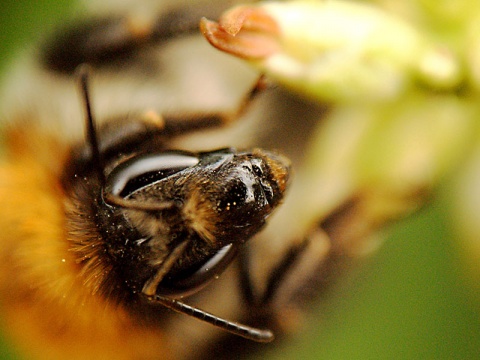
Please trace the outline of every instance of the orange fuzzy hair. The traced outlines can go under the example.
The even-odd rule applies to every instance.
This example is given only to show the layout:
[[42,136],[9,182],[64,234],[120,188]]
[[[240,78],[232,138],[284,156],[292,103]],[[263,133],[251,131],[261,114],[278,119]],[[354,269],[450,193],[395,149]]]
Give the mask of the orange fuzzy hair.
[[[70,246],[64,207],[69,203],[60,184],[60,176],[68,155],[69,147],[54,136],[37,131],[30,124],[6,131],[6,154],[0,165],[0,201],[2,205],[0,217],[1,238],[0,251],[0,284],[1,304],[6,331],[18,348],[25,351],[28,359],[98,359],[102,358],[121,359],[144,359],[157,358],[168,359],[170,353],[166,334],[157,328],[150,328],[137,324],[121,306],[110,303],[95,291],[96,282],[90,278],[87,282]],[[100,279],[103,271],[109,271],[100,267],[95,270]]]

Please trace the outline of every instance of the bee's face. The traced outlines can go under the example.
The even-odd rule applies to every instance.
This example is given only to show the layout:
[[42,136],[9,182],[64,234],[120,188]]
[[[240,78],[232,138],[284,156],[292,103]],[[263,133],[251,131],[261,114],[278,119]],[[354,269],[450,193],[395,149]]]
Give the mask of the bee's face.
[[[178,151],[147,152],[130,156],[122,154],[123,161],[111,159],[115,165],[107,175],[105,187],[98,187],[98,226],[105,240],[109,245],[110,253],[122,263],[122,267],[131,269],[125,280],[134,287],[141,287],[179,244],[185,241],[189,242],[185,251],[172,265],[165,277],[168,286],[160,284],[163,293],[190,293],[203,284],[196,282],[192,288],[180,287],[174,284],[180,280],[185,284],[185,278],[195,274],[202,266],[220,253],[230,254],[262,228],[266,219],[279,204],[285,193],[289,176],[289,162],[284,157],[258,149],[248,152],[238,152],[233,149],[222,149],[216,151],[197,153]],[[210,265],[209,275],[202,277],[202,283],[219,274],[231,260],[231,255],[227,263],[216,260],[220,266]],[[133,249],[122,245],[125,238],[136,245]],[[121,204],[108,202],[112,195],[114,199],[120,199]],[[228,246],[231,250],[226,253],[223,249]],[[148,277],[138,276],[140,272]]]
[[[283,202],[290,176],[290,162],[276,152],[257,149],[239,151],[233,148],[212,149],[228,146],[248,147],[243,140],[231,144],[228,138],[191,147],[179,145],[189,135],[225,125],[232,117],[221,112],[178,111],[159,95],[169,93],[158,87],[161,68],[144,59],[157,60],[158,45],[170,39],[155,34],[149,39],[137,37],[126,21],[108,18],[75,25],[63,34],[59,32],[38,51],[34,71],[40,80],[32,79],[32,88],[40,86],[27,117],[19,121],[15,108],[9,116],[13,127],[8,131],[9,155],[0,171],[9,181],[0,187],[0,194],[16,205],[3,220],[8,225],[0,257],[13,266],[1,269],[0,285],[6,295],[7,312],[28,314],[30,328],[38,331],[44,324],[34,318],[55,319],[51,332],[65,331],[65,337],[79,343],[84,355],[96,349],[109,357],[124,333],[130,333],[134,343],[148,344],[141,350],[126,344],[132,358],[162,347],[162,339],[170,337],[166,328],[169,318],[163,310],[165,306],[201,319],[253,340],[272,341],[273,334],[214,317],[199,309],[189,310],[180,300],[193,294],[201,298],[207,284],[214,285],[232,263],[245,244],[265,227],[268,218]],[[201,11],[177,22],[169,18],[183,14],[176,11],[162,13],[152,31],[181,31],[187,21],[186,32],[198,30],[198,18],[205,13]],[[87,94],[84,108],[77,88],[79,76],[74,70],[83,62],[89,63],[93,90],[90,97],[84,81],[81,90]],[[139,95],[127,103],[119,93],[135,93],[140,88]],[[40,348],[42,341],[33,335],[24,342]],[[101,337],[111,346],[103,349],[90,339]],[[34,163],[37,177],[23,176],[31,171],[21,171]],[[45,214],[37,219],[43,226],[30,226],[37,212]],[[34,210],[28,194],[33,198],[44,199]],[[205,308],[221,309],[224,299],[218,305],[209,301]],[[85,129],[81,130],[82,109],[87,112]],[[136,103],[137,98],[145,98],[146,103]],[[29,133],[20,144],[16,140]]]

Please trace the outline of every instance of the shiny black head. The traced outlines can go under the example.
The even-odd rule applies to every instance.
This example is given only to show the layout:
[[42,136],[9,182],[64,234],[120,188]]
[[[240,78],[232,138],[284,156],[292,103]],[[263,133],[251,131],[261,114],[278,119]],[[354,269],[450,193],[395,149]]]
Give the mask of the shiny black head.
[[[169,267],[158,288],[165,293],[185,293],[194,291],[208,280],[203,273],[201,283],[186,281],[187,278],[199,276],[198,272],[212,259],[218,259],[209,265],[210,272],[209,279],[218,274],[228,264],[218,255],[219,251],[231,260],[230,254],[262,228],[266,219],[279,204],[287,187],[289,168],[288,162],[280,156],[257,149],[250,152],[238,152],[233,149],[222,149],[213,152],[192,153],[177,151],[164,151],[157,153],[142,153],[117,163],[106,177],[106,182],[102,192],[105,207],[111,209],[108,219],[118,219],[124,222],[121,229],[130,228],[129,234],[135,234],[136,251],[142,250],[142,268],[150,268],[152,273],[163,267],[169,256],[180,244],[187,244],[182,252]],[[126,250],[114,253],[125,254]]]
[[[201,237],[204,242],[212,244],[217,243],[222,246],[228,243],[244,242],[262,226],[266,218],[280,202],[286,189],[288,179],[289,167],[287,160],[280,156],[258,149],[248,152],[238,152],[233,149],[222,149],[216,151],[200,153],[192,153],[176,151],[167,151],[159,153],[148,153],[135,156],[116,166],[108,176],[104,192],[127,200],[124,212],[131,211],[148,218],[153,211],[148,211],[151,204],[153,210],[160,204],[169,204],[167,213],[177,209],[182,221]],[[153,237],[158,236],[158,226],[149,225],[145,218],[136,224],[139,228],[145,228],[144,232]],[[135,207],[135,203],[141,204],[145,207],[144,211]],[[132,207],[127,206],[130,200]],[[158,221],[153,216],[152,221]]]

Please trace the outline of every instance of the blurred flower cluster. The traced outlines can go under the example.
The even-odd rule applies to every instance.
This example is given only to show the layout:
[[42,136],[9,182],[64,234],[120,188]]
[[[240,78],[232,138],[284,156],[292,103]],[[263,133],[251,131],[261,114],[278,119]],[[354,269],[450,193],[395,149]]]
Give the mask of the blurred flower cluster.
[[218,22],[202,19],[202,31],[211,44],[221,50],[243,59],[275,81],[315,101],[329,104],[332,109],[319,123],[308,156],[306,191],[311,194],[309,203],[302,205],[312,217],[306,220],[313,222],[347,198],[362,194],[370,221],[379,222],[400,217],[421,206],[436,187],[447,179],[453,225],[458,236],[458,247],[464,250],[464,261],[477,287],[480,282],[480,222],[477,217],[480,212],[480,131],[477,119],[480,108],[480,3],[472,0],[454,2],[442,1],[336,1],[308,1],[264,2],[236,7],[225,13]]

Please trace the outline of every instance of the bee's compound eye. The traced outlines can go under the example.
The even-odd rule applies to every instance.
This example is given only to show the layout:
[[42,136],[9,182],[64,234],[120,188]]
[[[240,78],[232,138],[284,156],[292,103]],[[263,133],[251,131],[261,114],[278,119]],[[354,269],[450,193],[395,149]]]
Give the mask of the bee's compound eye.
[[150,153],[138,155],[118,165],[108,176],[106,182],[106,187],[110,193],[117,196],[126,197],[131,194],[144,187],[150,185],[187,168],[197,165],[199,161],[198,157],[189,153],[183,152],[175,152]]
[[186,275],[179,277],[167,278],[159,284],[156,294],[168,296],[187,296],[197,292],[222,273],[235,257],[237,253],[238,249],[234,244],[228,244],[220,249],[199,267]]

